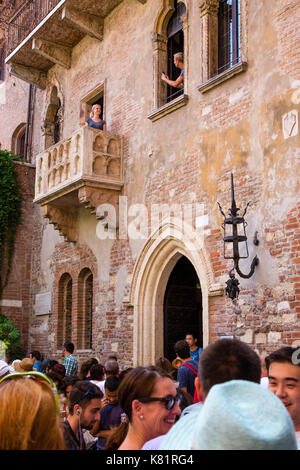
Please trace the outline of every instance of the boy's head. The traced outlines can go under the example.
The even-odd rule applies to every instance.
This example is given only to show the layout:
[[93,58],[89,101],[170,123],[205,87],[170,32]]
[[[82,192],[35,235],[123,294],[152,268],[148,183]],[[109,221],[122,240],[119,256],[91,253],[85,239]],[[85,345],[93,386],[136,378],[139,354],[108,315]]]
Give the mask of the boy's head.
[[110,404],[112,405],[118,403],[118,388],[120,384],[120,379],[116,376],[111,376],[106,379],[104,387],[105,387],[105,391],[106,397]]

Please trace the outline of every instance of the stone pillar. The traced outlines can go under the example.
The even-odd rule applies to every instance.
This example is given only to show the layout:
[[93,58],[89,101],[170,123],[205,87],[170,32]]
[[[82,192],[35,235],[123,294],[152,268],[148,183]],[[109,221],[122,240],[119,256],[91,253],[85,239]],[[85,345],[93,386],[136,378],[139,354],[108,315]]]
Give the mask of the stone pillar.
[[212,76],[216,75],[218,67],[218,18],[219,0],[201,0],[199,5],[200,9],[201,23],[201,32],[202,60],[202,82],[209,80]]

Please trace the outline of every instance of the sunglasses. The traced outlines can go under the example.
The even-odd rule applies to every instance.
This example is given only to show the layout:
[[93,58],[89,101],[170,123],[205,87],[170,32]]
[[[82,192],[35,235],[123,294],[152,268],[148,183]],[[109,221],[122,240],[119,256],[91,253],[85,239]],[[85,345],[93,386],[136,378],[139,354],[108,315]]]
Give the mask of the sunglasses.
[[37,383],[46,382],[50,385],[53,393],[56,408],[56,412],[58,416],[60,414],[59,403],[58,394],[57,389],[54,383],[48,377],[41,373],[39,372],[31,371],[29,372],[20,372],[12,373],[3,377],[0,381],[0,385],[4,382],[10,379],[17,379],[28,378],[36,381]]
[[77,402],[78,403],[82,401],[82,400],[88,396],[94,397],[95,396],[95,392],[92,387],[91,387],[86,390],[86,391],[82,396]]
[[169,411],[173,408],[176,402],[178,402],[179,405],[181,401],[181,397],[178,395],[174,396],[170,395],[167,396],[162,398],[156,397],[150,397],[140,398],[137,400],[143,403],[148,403],[158,401],[164,403],[165,408]]

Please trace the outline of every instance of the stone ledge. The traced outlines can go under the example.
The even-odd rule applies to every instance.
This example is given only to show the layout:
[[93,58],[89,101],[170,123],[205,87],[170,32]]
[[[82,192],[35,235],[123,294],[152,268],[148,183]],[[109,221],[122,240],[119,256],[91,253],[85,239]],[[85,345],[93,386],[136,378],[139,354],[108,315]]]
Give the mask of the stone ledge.
[[147,117],[153,122],[178,109],[186,105],[188,101],[188,95],[184,94],[179,96],[179,97],[164,105],[150,113]]
[[236,75],[241,73],[247,70],[248,63],[244,62],[240,62],[229,69],[218,75],[213,77],[207,81],[203,83],[197,87],[200,92],[204,93],[215,87],[219,85],[225,81],[228,80]]

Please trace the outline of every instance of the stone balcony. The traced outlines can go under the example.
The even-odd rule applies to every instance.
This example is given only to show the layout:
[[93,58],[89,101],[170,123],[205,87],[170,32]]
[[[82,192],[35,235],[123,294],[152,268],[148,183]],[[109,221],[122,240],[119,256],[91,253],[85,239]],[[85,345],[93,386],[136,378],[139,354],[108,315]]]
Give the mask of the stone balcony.
[[89,211],[97,216],[97,207],[102,204],[110,204],[114,207],[118,219],[118,201],[123,185],[123,149],[122,138],[109,132],[99,131],[83,126],[68,138],[48,148],[36,157],[36,173],[35,196],[34,202],[42,206],[42,213],[68,241],[76,242],[78,238],[78,212],[81,207],[86,207]]
[[[102,42],[104,33],[104,19],[124,0],[23,0],[23,2],[8,22],[8,55],[6,59],[11,74],[45,90],[48,70],[56,64],[68,69],[71,67],[72,55],[72,49],[87,35]],[[146,3],[146,0],[137,0],[137,3]]]

